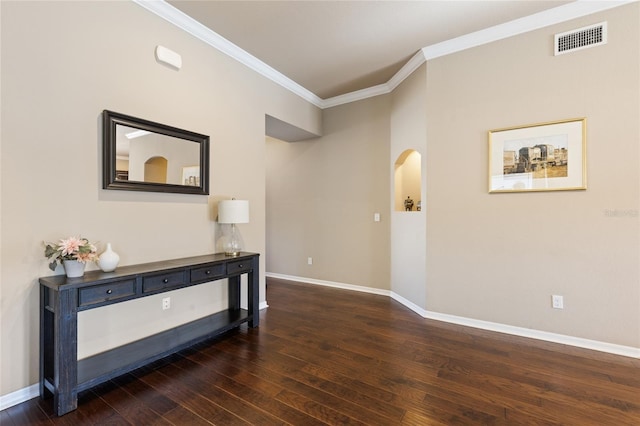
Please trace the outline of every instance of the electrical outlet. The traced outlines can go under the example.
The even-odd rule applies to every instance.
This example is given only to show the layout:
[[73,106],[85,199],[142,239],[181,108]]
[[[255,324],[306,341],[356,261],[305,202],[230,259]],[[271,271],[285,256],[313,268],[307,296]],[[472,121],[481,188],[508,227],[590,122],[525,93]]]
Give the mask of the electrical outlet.
[[162,309],[165,310],[170,309],[171,305],[171,301],[170,297],[167,297],[162,299]]
[[313,260],[312,257],[308,257],[307,263],[309,264],[307,265],[311,265],[313,264]]
[[555,309],[564,309],[563,296],[559,295],[552,295],[552,307]]

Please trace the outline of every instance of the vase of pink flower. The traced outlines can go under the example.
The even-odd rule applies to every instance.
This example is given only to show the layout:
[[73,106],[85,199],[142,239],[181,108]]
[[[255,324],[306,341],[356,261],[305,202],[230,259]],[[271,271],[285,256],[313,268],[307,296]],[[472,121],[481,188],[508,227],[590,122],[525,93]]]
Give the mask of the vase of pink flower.
[[60,240],[56,243],[45,243],[45,256],[50,260],[49,268],[54,271],[58,265],[63,263],[67,277],[80,277],[84,275],[84,270],[87,262],[96,261],[98,258],[96,246],[87,239],[79,237],[68,237],[70,238]]

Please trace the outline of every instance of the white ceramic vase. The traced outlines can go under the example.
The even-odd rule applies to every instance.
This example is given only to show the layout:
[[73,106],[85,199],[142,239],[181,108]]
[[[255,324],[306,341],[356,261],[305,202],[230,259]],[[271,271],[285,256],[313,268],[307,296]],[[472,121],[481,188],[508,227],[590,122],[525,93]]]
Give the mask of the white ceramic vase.
[[110,272],[115,270],[119,262],[120,258],[118,254],[112,250],[111,244],[107,242],[107,247],[105,251],[99,256],[97,263],[101,270],[105,272]]
[[63,263],[66,275],[70,278],[83,277],[86,264],[75,260],[64,260]]

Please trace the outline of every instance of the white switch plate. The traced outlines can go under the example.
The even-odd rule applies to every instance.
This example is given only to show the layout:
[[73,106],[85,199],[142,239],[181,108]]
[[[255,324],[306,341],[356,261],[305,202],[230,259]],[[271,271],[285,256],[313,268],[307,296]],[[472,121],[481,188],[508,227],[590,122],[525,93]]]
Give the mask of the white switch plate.
[[313,260],[312,257],[308,257],[308,265],[312,265],[313,264]]
[[556,309],[563,309],[563,296],[559,295],[552,295],[552,307]]
[[380,222],[380,214],[378,213],[374,213],[374,221],[376,222]]

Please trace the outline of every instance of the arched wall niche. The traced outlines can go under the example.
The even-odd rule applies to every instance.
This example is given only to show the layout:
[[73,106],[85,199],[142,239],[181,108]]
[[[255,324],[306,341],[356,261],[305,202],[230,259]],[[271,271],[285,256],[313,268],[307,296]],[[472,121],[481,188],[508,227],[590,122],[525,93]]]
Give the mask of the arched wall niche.
[[396,160],[394,170],[394,211],[421,211],[421,154],[415,150],[411,149],[407,149],[400,154]]
[[160,156],[156,156],[149,159],[145,162],[144,167],[144,182],[163,183],[167,183],[167,166],[168,162],[166,158]]

